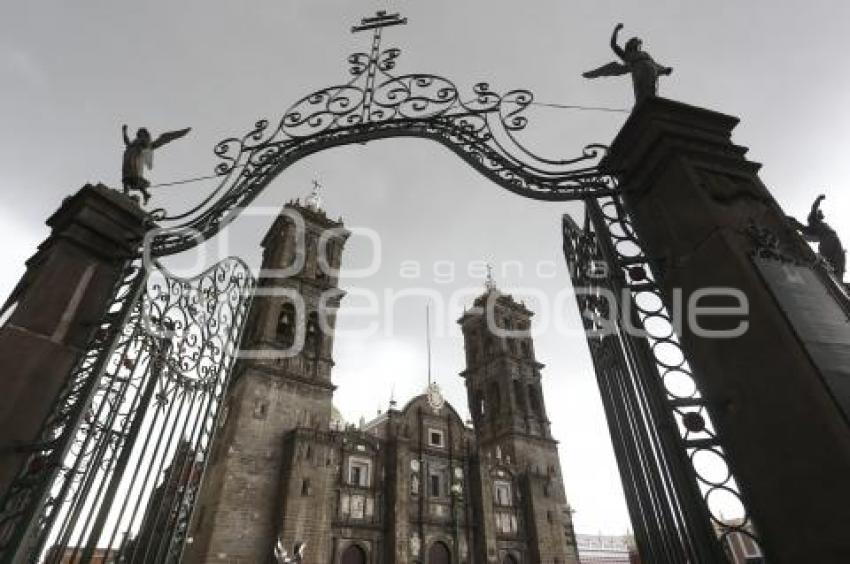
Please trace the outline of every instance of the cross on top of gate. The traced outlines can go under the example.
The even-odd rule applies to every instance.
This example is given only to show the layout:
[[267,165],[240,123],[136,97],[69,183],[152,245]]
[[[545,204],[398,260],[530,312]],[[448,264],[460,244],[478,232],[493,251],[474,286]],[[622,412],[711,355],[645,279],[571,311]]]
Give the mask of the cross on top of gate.
[[204,238],[211,237],[254,200],[281,171],[308,154],[336,146],[400,136],[427,138],[445,145],[483,175],[509,191],[537,200],[562,201],[615,193],[615,179],[597,166],[606,149],[600,144],[586,145],[578,156],[561,160],[539,157],[516,136],[530,121],[524,112],[533,102],[533,94],[524,88],[498,92],[487,82],[477,82],[465,96],[449,79],[431,73],[394,71],[402,50],[381,45],[383,28],[407,24],[407,18],[381,10],[351,28],[352,33],[372,30],[371,50],[354,52],[347,57],[349,79],[311,92],[287,108],[280,119],[259,119],[246,134],[227,137],[214,147],[220,161],[214,170],[221,182],[204,203],[183,214],[169,215],[164,208],[150,212],[155,221],[180,221],[156,236],[151,249],[155,256],[170,255],[192,247]]
[[[364,99],[362,115],[365,122],[371,118],[372,100],[375,89],[375,83],[376,71],[381,64],[380,58],[384,54],[381,50],[381,36],[383,28],[396,25],[403,25],[407,24],[407,19],[401,17],[398,13],[388,14],[382,10],[377,12],[375,16],[362,18],[360,26],[352,26],[352,33],[373,29],[373,35],[371,49],[366,70],[366,82],[364,90]],[[396,49],[392,49],[386,53],[387,57],[382,71],[393,67],[392,60],[396,58],[400,52]]]
[[407,23],[407,18],[401,18],[399,13],[392,14],[388,14],[383,10],[376,12],[376,16],[362,18],[360,26],[352,26],[352,33],[360,32],[365,30],[374,29],[376,36],[380,34],[380,29],[386,27],[396,25],[403,25]]

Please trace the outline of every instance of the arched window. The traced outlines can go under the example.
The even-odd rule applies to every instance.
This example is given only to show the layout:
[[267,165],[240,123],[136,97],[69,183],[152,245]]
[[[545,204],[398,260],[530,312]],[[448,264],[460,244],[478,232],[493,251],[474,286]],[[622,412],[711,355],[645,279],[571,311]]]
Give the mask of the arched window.
[[317,357],[319,354],[321,342],[321,329],[319,323],[317,312],[312,312],[308,315],[306,327],[305,342],[305,347],[307,351]]
[[327,280],[329,275],[328,268],[333,268],[334,246],[331,241],[327,241],[323,249],[318,247],[317,248],[320,258],[323,254],[324,260],[320,260],[317,256],[316,269],[316,278],[321,281]]
[[438,541],[431,545],[428,554],[428,564],[450,564],[451,561],[448,547],[442,542]]
[[474,395],[474,415],[479,418],[483,417],[485,414],[485,401],[483,391],[477,390]]
[[503,556],[502,564],[518,564],[517,560],[513,555],[509,553],[505,553],[504,558]]
[[366,556],[362,548],[354,544],[352,544],[342,553],[341,564],[366,564]]
[[468,360],[468,365],[472,366],[477,364],[479,359],[478,351],[478,347],[474,339],[470,338],[467,343],[466,348]]
[[497,505],[504,506],[509,506],[513,505],[513,499],[511,489],[511,483],[504,480],[496,480],[493,484],[494,501]]
[[542,406],[539,392],[534,385],[530,384],[528,386],[528,394],[530,405],[532,412],[539,416],[542,416]]
[[282,305],[278,318],[276,329],[276,340],[280,342],[284,347],[288,348],[293,345],[295,337],[295,328],[296,314],[294,304],[287,302]]
[[530,358],[531,356],[531,349],[530,345],[528,341],[523,341],[522,340],[521,345],[522,356],[526,358]]
[[516,405],[519,411],[524,412],[527,410],[527,404],[525,400],[525,396],[523,386],[519,380],[513,380],[513,388]]
[[496,382],[491,382],[489,385],[489,401],[490,409],[495,415],[501,411],[501,396],[499,387]]
[[491,338],[485,337],[483,340],[483,346],[484,360],[487,361],[492,355],[492,343]]

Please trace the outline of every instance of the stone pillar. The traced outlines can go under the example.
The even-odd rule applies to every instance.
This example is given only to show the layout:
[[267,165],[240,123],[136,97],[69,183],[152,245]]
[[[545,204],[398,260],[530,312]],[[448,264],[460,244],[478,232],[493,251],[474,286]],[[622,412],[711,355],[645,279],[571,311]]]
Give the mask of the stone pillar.
[[[492,467],[488,461],[480,458],[474,458],[470,464],[470,500],[473,505],[473,516],[476,525],[473,529],[474,541],[470,551],[474,556],[469,560],[486,564],[493,564],[498,563],[498,549],[496,539],[495,515],[493,508],[493,500],[492,481],[490,475]],[[479,451],[479,455],[483,456],[483,452]]]
[[387,536],[386,549],[386,561],[395,564],[408,564],[411,560],[411,536],[415,531],[415,527],[411,527],[410,518],[411,462],[412,458],[409,438],[400,436],[397,431],[399,424],[399,411],[391,409],[388,414],[389,420],[388,427],[391,431],[392,439],[386,456],[387,464],[393,466],[390,470],[389,489],[385,492],[387,507],[386,518],[390,532]]
[[[733,144],[730,138],[737,118],[659,98],[644,101],[633,112],[612,145],[602,166],[619,177],[627,208],[648,257],[655,260],[669,307],[676,289],[681,289],[684,308],[681,341],[700,389],[710,403],[709,410],[770,562],[779,563],[850,561],[850,502],[850,430],[846,409],[850,402],[850,370],[849,323],[825,326],[812,311],[840,312],[840,300],[828,290],[829,280],[807,266],[814,254],[790,228],[782,210],[757,176],[759,165],[745,159],[746,149]],[[688,301],[695,291],[709,287],[726,287],[741,290],[748,301],[748,313],[740,318],[698,316],[702,328],[730,330],[746,319],[749,328],[739,337],[722,339],[699,335],[688,323]],[[806,307],[794,303],[780,286],[787,283],[780,273],[793,266],[799,279],[805,272],[810,282],[793,290],[806,295]],[[767,243],[769,269],[753,255]],[[734,302],[703,299],[699,306],[734,306]],[[816,342],[827,328],[831,343]]]
[[4,317],[8,317],[0,328],[0,497],[4,493],[28,454],[27,447],[37,439],[39,431],[74,363],[84,349],[111,301],[113,289],[127,260],[136,253],[145,229],[145,213],[129,198],[102,185],[86,185],[76,194],[64,200],[59,209],[46,221],[52,232],[27,262],[26,272],[6,302]]

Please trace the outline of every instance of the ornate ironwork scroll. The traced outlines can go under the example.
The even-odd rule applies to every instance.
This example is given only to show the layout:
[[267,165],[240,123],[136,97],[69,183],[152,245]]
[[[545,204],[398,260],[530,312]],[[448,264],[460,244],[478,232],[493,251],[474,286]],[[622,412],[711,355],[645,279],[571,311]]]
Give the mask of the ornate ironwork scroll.
[[111,312],[72,376],[59,408],[44,427],[43,442],[0,505],[0,562],[87,562],[96,557],[98,561],[177,562],[205,463],[216,421],[256,282],[244,262],[231,258],[223,261],[195,278],[183,279],[169,275],[163,270],[147,273],[135,265],[126,273]]
[[675,321],[668,312],[656,281],[662,274],[662,266],[645,257],[619,200],[613,197],[586,201],[585,227],[580,228],[566,215],[564,219],[564,249],[585,326],[633,526],[642,555],[652,562],[724,562],[724,549],[744,535],[758,546],[758,541],[716,433],[676,336]]
[[260,120],[243,136],[224,139],[214,149],[221,161],[214,170],[221,178],[219,185],[203,202],[187,213],[170,216],[160,209],[154,216],[170,226],[156,237],[152,249],[156,256],[173,254],[191,247],[218,232],[260,193],[283,170],[305,156],[336,146],[398,136],[429,138],[443,144],[496,184],[520,195],[539,200],[562,201],[613,193],[614,180],[595,166],[606,150],[603,145],[589,144],[574,158],[556,160],[539,157],[523,146],[516,134],[529,124],[524,111],[534,102],[532,92],[522,89],[499,93],[485,82],[477,83],[467,95],[448,79],[428,73],[395,74],[401,52],[398,48],[380,48],[380,26],[370,26],[368,17],[364,29],[376,29],[370,53],[358,52],[348,56],[350,80],[341,84],[320,89],[305,96],[289,107],[277,121]]

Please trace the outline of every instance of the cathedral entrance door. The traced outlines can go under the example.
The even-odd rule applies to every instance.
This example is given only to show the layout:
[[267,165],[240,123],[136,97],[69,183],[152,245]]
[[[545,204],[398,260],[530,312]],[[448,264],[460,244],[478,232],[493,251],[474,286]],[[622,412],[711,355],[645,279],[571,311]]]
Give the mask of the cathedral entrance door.
[[450,564],[450,553],[446,545],[441,542],[435,542],[430,548],[428,558],[428,564]]
[[366,557],[364,552],[358,545],[351,545],[342,553],[341,564],[366,564]]

